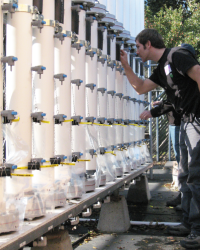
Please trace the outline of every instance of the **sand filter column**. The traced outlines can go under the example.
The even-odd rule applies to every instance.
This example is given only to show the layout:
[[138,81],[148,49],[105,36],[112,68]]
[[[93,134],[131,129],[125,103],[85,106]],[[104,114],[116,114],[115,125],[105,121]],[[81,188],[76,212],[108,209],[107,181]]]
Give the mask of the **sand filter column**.
[[[55,4],[53,0],[49,1],[45,0],[40,4],[37,2],[41,15],[35,20],[33,28],[32,49],[32,89],[33,97],[32,114],[31,114],[33,122],[32,126],[33,130],[33,142],[32,149],[33,161],[42,163],[41,171],[34,176],[34,184],[38,186],[38,181],[43,183],[41,187],[43,191],[46,206],[51,209],[60,206],[64,206],[64,193],[58,189],[55,184],[55,174],[54,167],[60,165],[60,160],[54,156],[54,36],[59,27],[59,22],[55,20]],[[42,24],[42,28],[37,28],[37,23]],[[62,200],[58,198],[62,196]]]
[[[6,185],[6,192],[11,193],[15,192],[17,195],[20,191],[21,198],[24,195],[29,198],[26,208],[25,218],[32,218],[41,216],[45,214],[45,210],[42,203],[37,212],[35,214],[35,208],[38,207],[38,202],[37,195],[41,196],[35,192],[37,186],[33,192],[32,179],[32,170],[37,169],[38,168],[32,166],[32,129],[31,127],[32,123],[31,119],[32,101],[31,72],[32,48],[32,14],[37,13],[37,9],[32,6],[32,1],[24,0],[18,2],[18,4],[15,13],[8,13],[7,17],[6,34],[6,56],[4,60],[9,57],[11,61],[21,58],[12,70],[12,66],[6,69],[6,81],[5,90],[6,94],[5,103],[5,109],[2,113],[5,125],[6,151],[6,159],[7,163],[19,166],[15,173],[22,177],[15,186],[13,180],[7,178]],[[14,53],[16,57],[12,57]],[[34,171],[35,174],[38,171]]]
[[55,173],[56,185],[58,189],[63,189],[66,197],[70,199],[74,197],[75,189],[72,180],[71,182],[72,170],[75,164],[70,161],[72,160],[71,153],[71,86],[71,40],[72,36],[71,27],[71,1],[66,0],[64,1],[57,1],[55,5],[55,19],[59,21],[59,25],[55,32],[54,39],[54,101],[54,127],[55,131],[54,138],[54,157],[60,161],[61,165],[55,168]]
[[[85,66],[86,58],[86,48],[88,48],[89,44],[86,40],[86,9],[94,6],[94,1],[73,1],[72,12],[72,31],[77,34],[77,39],[74,40],[72,44],[71,55],[71,104],[71,112],[73,121],[72,124],[72,139],[71,137],[72,155],[73,161],[77,162],[75,174],[77,174],[82,182],[83,190],[85,192],[85,185],[86,163],[87,159],[86,158],[86,131],[85,118],[86,108],[85,104],[86,82]],[[79,3],[83,3],[83,5],[79,5]]]

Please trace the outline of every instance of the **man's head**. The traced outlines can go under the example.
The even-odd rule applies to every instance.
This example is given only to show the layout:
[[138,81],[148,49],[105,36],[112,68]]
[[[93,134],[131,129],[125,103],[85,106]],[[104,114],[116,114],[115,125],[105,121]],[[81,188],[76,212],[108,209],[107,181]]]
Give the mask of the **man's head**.
[[165,48],[164,42],[162,37],[158,32],[157,30],[153,29],[145,29],[141,31],[136,37],[136,41],[137,41],[145,47],[146,43],[149,41],[151,42],[151,46],[154,46],[152,47],[160,49]]
[[162,55],[165,49],[165,47],[162,36],[154,29],[144,29],[137,35],[136,39],[136,43],[137,51],[136,50],[137,55],[141,58],[143,62],[147,62],[145,61],[150,60],[158,61]]

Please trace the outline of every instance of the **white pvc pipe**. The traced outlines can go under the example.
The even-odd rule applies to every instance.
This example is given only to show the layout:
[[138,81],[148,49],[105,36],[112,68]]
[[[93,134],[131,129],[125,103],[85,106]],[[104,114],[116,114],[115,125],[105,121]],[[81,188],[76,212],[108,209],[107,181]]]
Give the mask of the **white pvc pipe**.
[[107,96],[107,116],[108,120],[110,118],[115,118],[115,98],[116,98],[115,96],[111,96],[109,93]]
[[[9,65],[6,66],[6,110],[12,110],[17,111],[20,117],[20,121],[11,125],[6,125],[10,132],[13,136],[13,138],[7,138],[6,147],[6,157],[8,162],[15,164],[19,166],[27,166],[27,165],[31,158],[32,137],[31,134],[31,118],[32,96],[31,79],[32,37],[32,29],[30,24],[32,20],[32,15],[27,12],[16,12],[15,15],[13,14],[11,19],[11,14],[8,13],[7,22],[7,33],[6,56],[14,56],[18,58],[18,60],[12,68],[12,72]],[[14,140],[18,140],[19,145],[17,146]]]
[[107,0],[107,12],[108,10],[110,14],[116,15],[116,1],[111,0]]
[[[151,226],[158,225],[173,226],[177,226],[181,224],[182,223],[174,222],[159,222],[143,221],[130,221],[130,224],[133,225],[147,225]],[[97,221],[97,219],[91,219],[79,218],[79,221]]]
[[123,11],[124,15],[123,16],[123,24],[125,25],[123,25],[125,29],[126,30],[130,31],[130,0],[124,0],[124,6]]
[[[55,45],[54,50],[54,74],[66,74],[67,76],[62,84],[58,79],[54,79],[54,84],[55,90],[54,95],[55,99],[54,104],[54,114],[63,114],[67,116],[67,120],[71,119],[71,69],[69,66],[71,63],[71,38],[66,37],[62,43],[58,38],[54,38]],[[55,132],[55,150],[54,155],[65,155],[69,159],[71,152],[71,143],[67,143],[71,141],[71,122],[63,122],[63,124],[58,124],[54,126]],[[63,27],[67,28],[66,23],[71,22],[71,4],[69,4],[69,1],[65,1],[65,15],[67,12],[69,16],[65,16],[64,21]]]
[[107,0],[99,0],[99,3],[105,5],[107,10]]
[[123,23],[124,19],[123,21],[123,16],[124,12],[121,10],[123,10],[124,0],[116,0],[116,18],[118,22]]
[[136,5],[136,1],[138,0],[130,0],[130,30],[131,36],[136,37],[137,33],[136,28],[137,23],[136,20],[136,11],[137,13]]

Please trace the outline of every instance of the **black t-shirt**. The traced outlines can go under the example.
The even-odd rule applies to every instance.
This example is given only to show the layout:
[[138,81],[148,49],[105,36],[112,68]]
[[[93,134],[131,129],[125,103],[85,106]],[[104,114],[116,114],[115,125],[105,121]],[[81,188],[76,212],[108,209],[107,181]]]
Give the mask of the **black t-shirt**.
[[173,106],[176,111],[182,116],[184,121],[188,122],[192,122],[195,117],[200,117],[200,94],[199,89],[197,83],[190,78],[187,74],[187,71],[192,67],[198,64],[197,60],[194,58],[188,50],[184,49],[179,50],[174,52],[172,56],[172,63],[169,63],[167,58],[169,53],[171,49],[166,49],[162,56],[158,62],[158,66],[150,77],[148,78],[158,85],[164,88],[168,99]]
[[161,101],[159,105],[158,105],[154,108],[150,110],[152,117],[158,117],[165,114],[167,115],[167,120],[168,118],[169,125],[178,126],[180,126],[181,122],[181,115],[177,113],[174,109],[172,105],[169,101],[165,100],[163,101]]

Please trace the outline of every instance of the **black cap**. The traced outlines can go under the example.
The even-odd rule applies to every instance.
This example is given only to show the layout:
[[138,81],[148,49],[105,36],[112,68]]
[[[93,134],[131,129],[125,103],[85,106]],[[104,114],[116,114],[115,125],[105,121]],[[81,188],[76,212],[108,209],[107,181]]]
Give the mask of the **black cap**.
[[180,47],[182,47],[188,50],[195,56],[196,54],[195,50],[192,45],[184,43],[180,45],[182,46]]

